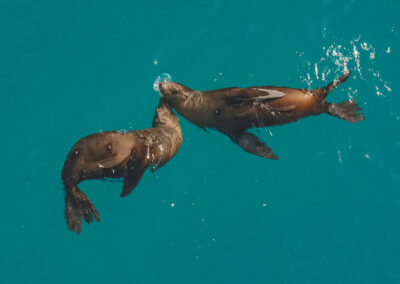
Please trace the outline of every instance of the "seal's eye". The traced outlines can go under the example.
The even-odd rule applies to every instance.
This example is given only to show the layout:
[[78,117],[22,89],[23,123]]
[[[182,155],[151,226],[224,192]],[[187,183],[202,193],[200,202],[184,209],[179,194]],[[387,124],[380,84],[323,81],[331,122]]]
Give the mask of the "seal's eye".
[[220,113],[219,109],[215,109],[213,112],[214,115],[219,115]]

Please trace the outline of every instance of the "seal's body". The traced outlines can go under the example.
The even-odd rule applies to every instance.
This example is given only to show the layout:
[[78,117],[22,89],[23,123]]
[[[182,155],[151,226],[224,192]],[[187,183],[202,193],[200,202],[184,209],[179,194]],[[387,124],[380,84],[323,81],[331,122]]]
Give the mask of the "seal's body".
[[350,72],[340,77],[327,86],[316,90],[297,89],[282,87],[264,86],[260,87],[238,88],[234,87],[203,92],[190,89],[180,84],[171,82],[163,82],[159,84],[160,90],[177,112],[196,125],[202,128],[214,128],[228,136],[246,151],[265,158],[279,159],[270,149],[253,134],[245,131],[250,128],[278,125],[293,122],[308,116],[326,113],[351,122],[357,122],[364,119],[361,113],[357,113],[360,109],[355,101],[348,101],[337,104],[327,102],[324,97],[349,77]]
[[164,99],[161,99],[153,120],[153,128],[136,131],[131,131],[123,133],[115,131],[109,131],[87,136],[78,141],[69,152],[62,171],[62,179],[66,190],[65,205],[65,215],[69,229],[78,233],[81,231],[81,217],[88,223],[94,220],[100,221],[99,215],[93,204],[77,186],[81,181],[91,179],[116,178],[124,178],[122,197],[129,195],[139,182],[146,169],[150,166],[153,171],[167,162],[176,154],[182,142],[182,136],[178,118]]

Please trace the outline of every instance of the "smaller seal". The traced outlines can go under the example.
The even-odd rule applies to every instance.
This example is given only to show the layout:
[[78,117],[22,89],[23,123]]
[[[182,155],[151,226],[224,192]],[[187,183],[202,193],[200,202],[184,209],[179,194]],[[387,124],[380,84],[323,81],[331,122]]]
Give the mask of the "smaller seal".
[[122,133],[117,131],[108,131],[87,136],[78,141],[71,149],[66,159],[62,172],[62,178],[66,192],[65,201],[65,216],[69,230],[79,233],[81,232],[82,218],[89,224],[94,220],[99,221],[100,217],[98,211],[89,199],[77,186],[81,181],[92,179],[115,178],[123,178],[124,182],[121,197],[127,196],[138,184],[147,168],[151,168],[153,173],[157,167],[161,167],[175,156],[182,143],[182,135],[179,120],[166,100],[161,98],[153,120],[153,128]]
[[364,116],[359,112],[360,108],[355,101],[347,101],[340,103],[330,103],[325,100],[326,96],[340,84],[346,81],[351,73],[347,72],[325,87],[311,90],[269,86],[259,86],[244,88],[233,87],[208,91],[195,91],[181,84],[170,82],[159,82],[159,88],[162,94],[179,114],[202,129],[213,128],[228,136],[231,140],[247,152],[261,157],[277,160],[278,156],[263,142],[255,135],[245,130],[256,127],[263,127],[287,124],[309,116],[325,113],[353,123],[363,120]]

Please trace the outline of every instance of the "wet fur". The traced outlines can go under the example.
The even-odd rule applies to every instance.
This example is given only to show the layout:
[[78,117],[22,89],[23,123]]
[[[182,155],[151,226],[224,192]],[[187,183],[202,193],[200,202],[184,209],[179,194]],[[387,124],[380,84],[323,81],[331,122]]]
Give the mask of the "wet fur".
[[170,82],[159,84],[162,93],[179,114],[201,128],[214,128],[226,135],[246,151],[264,158],[277,159],[278,157],[262,142],[253,134],[246,132],[246,129],[286,124],[310,116],[326,113],[351,122],[357,122],[364,119],[363,115],[357,111],[361,110],[355,101],[341,103],[337,104],[329,103],[325,100],[326,96],[339,85],[348,79],[351,72],[347,72],[325,87],[315,90],[297,89],[284,87],[264,86],[258,86],[246,88],[233,87],[209,91],[195,91],[181,84]]
[[112,178],[123,178],[124,182],[121,197],[127,196],[136,187],[147,168],[150,167],[154,170],[169,161],[177,152],[182,142],[182,136],[178,118],[164,99],[161,99],[153,120],[153,128],[122,133],[117,131],[110,131],[94,134],[81,139],[73,146],[66,159],[62,172],[62,178],[66,192],[65,201],[65,217],[70,230],[80,233],[82,218],[89,224],[94,220],[99,221],[100,217],[95,207],[81,190],[77,186],[82,180]]

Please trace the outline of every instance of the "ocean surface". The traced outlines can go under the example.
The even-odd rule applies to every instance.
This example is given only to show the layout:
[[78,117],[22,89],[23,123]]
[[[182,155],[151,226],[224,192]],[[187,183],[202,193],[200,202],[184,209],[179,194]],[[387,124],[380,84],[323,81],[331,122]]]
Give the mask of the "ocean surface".
[[[0,4],[0,99],[1,137],[0,191],[0,283],[400,283],[400,99],[399,95],[400,33],[400,1],[343,1],[214,1],[36,1],[2,0]],[[81,235],[69,232],[64,219],[64,193],[60,174],[66,155],[75,142],[87,135],[107,130],[132,130],[150,127],[159,96],[153,89],[153,82],[162,73],[169,73],[173,80],[200,91],[235,86],[240,87],[270,85],[312,89],[324,86],[350,68],[354,70],[349,80],[328,96],[330,103],[353,99],[360,103],[367,120],[354,124],[323,114],[283,126],[260,129],[255,132],[280,156],[277,162],[248,154],[216,131],[205,132],[180,117],[184,142],[176,157],[153,174],[148,170],[134,192],[126,198],[120,198],[122,182],[85,181],[80,186],[102,215],[100,223],[84,224]]]

